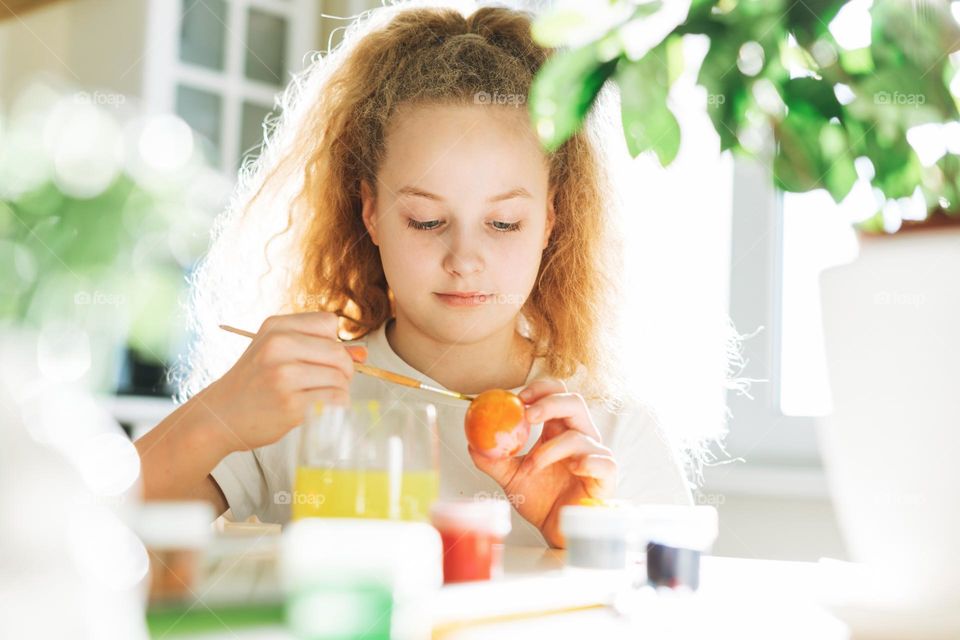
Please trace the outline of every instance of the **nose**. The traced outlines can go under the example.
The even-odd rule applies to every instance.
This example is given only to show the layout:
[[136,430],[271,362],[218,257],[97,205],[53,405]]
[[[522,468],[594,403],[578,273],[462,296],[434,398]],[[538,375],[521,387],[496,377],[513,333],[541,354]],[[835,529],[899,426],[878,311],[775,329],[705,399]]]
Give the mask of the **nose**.
[[462,229],[455,233],[449,234],[445,237],[448,243],[443,265],[446,270],[453,275],[464,276],[481,272],[485,269],[479,239],[469,238],[469,234]]

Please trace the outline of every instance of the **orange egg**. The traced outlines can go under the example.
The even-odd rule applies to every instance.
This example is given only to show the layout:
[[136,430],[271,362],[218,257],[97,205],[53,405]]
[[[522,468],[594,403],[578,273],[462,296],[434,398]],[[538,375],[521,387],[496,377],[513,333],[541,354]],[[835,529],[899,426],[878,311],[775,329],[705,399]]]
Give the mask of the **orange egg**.
[[525,406],[518,396],[507,390],[493,389],[480,394],[470,403],[465,416],[465,429],[466,437],[471,446],[485,456],[491,458],[503,458],[512,456],[519,452],[526,443],[529,436],[530,426],[525,417]]

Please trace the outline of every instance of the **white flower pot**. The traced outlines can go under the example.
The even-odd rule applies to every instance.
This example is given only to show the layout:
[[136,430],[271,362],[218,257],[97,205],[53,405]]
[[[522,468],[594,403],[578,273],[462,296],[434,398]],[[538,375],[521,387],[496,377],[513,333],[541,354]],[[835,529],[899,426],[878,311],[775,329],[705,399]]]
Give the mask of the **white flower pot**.
[[825,341],[834,412],[820,424],[820,444],[838,518],[852,558],[872,565],[901,596],[930,604],[960,600],[960,354],[960,226],[913,230],[888,237],[861,237],[858,260],[823,272],[821,279]]

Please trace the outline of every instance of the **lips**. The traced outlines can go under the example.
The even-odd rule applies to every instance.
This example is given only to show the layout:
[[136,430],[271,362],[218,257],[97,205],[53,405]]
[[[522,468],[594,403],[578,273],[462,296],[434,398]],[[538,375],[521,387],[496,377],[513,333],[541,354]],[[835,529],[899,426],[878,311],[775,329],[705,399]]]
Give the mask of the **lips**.
[[468,298],[489,295],[484,292],[478,291],[461,292],[457,291],[453,291],[449,292],[438,292],[438,295],[453,296]]
[[483,304],[487,302],[491,295],[483,292],[438,292],[434,294],[443,302],[448,305],[461,307],[468,306],[475,306]]

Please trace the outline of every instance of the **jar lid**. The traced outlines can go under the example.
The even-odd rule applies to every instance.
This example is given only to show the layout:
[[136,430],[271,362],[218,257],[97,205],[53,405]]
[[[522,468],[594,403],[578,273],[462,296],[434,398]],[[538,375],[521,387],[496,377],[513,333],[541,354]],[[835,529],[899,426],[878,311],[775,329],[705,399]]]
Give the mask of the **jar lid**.
[[215,519],[214,511],[211,505],[204,501],[151,501],[141,504],[135,515],[134,528],[138,536],[147,547],[159,549],[187,548],[196,549],[205,547],[212,536],[212,524]]
[[434,503],[431,508],[431,522],[437,529],[457,529],[469,531],[485,532],[505,537],[511,530],[511,505],[506,499],[459,499],[441,500]]
[[565,538],[581,538],[618,539],[627,537],[631,528],[633,517],[632,511],[629,507],[597,505],[566,505],[561,508],[559,524],[561,533]]
[[718,512],[713,506],[703,505],[697,506],[646,504],[634,506],[635,520],[635,529],[641,540],[677,548],[696,550],[706,550],[712,545],[718,534]]

